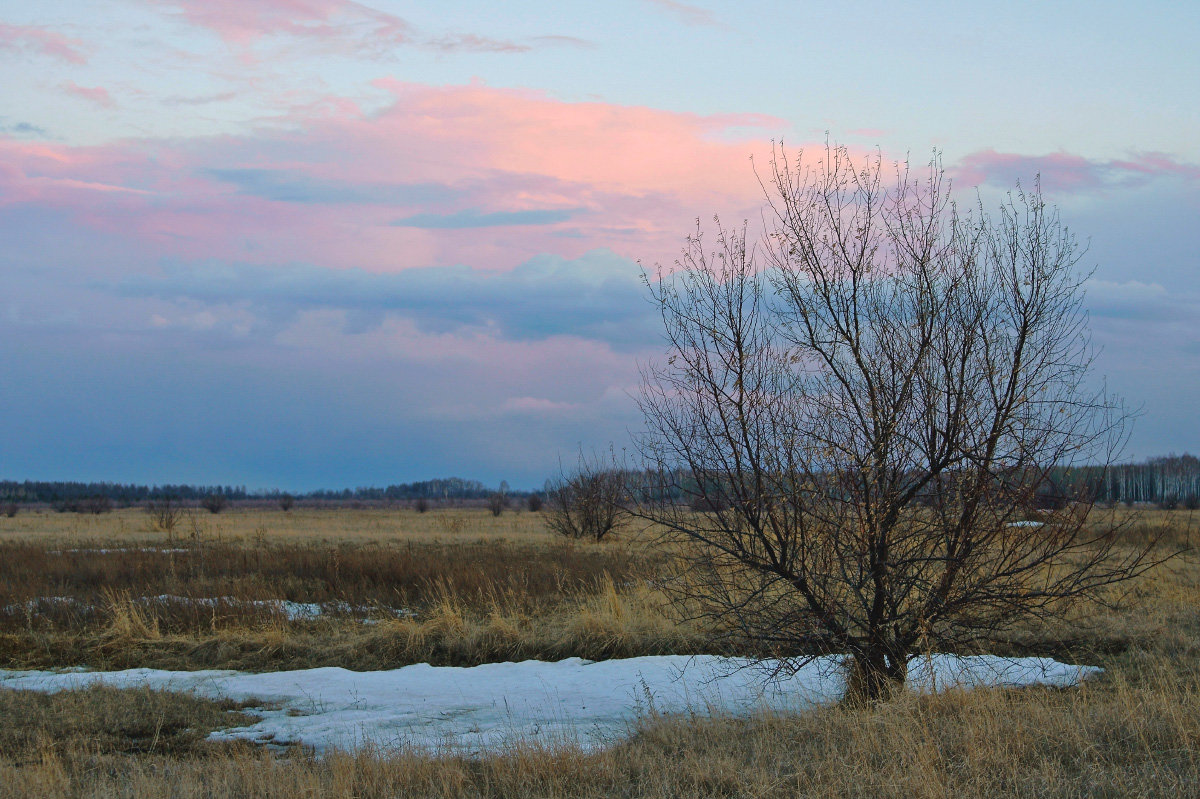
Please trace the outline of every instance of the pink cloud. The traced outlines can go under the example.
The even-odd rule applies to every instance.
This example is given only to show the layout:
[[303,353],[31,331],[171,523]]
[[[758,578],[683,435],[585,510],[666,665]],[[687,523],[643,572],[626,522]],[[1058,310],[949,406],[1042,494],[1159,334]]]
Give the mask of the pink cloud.
[[82,44],[77,40],[68,38],[59,33],[34,26],[22,26],[0,23],[0,49],[10,49],[27,48],[80,66],[88,61],[81,51]]
[[506,52],[523,52],[532,49],[529,45],[469,33],[449,34],[431,38],[423,36],[405,19],[352,0],[150,0],[173,9],[190,24],[211,30],[229,44],[245,48],[264,38],[279,35],[320,40],[333,47],[350,50],[360,54],[366,49],[373,54],[383,54],[398,46],[415,44],[443,51]]
[[73,213],[83,224],[137,239],[143,252],[181,257],[231,259],[258,263],[300,261],[381,271],[413,266],[462,263],[484,268],[508,268],[543,252],[573,258],[596,247],[608,247],[628,257],[670,263],[695,219],[718,213],[735,220],[755,216],[761,197],[748,156],[770,152],[769,138],[735,139],[729,131],[784,124],[758,115],[705,116],[602,103],[565,103],[536,92],[471,86],[433,87],[387,80],[376,83],[392,97],[385,109],[369,113],[338,97],[254,135],[182,141],[133,141],[92,148],[0,141],[0,159],[12,169],[0,177],[7,201],[35,203]]
[[675,15],[687,24],[694,25],[720,26],[710,10],[676,0],[647,0],[650,4],[665,10]]
[[116,102],[104,87],[87,87],[81,86],[69,80],[61,86],[62,90],[71,95],[106,108],[115,108]]
[[278,33],[322,37],[339,37],[345,34],[343,26],[368,26],[372,36],[399,44],[406,42],[411,34],[411,26],[402,19],[349,0],[158,0],[163,4],[174,7],[189,23],[212,30],[228,42],[236,44],[248,44],[262,37]]
[[1129,159],[1093,160],[1077,155],[1061,152],[1040,156],[1030,156],[985,150],[965,156],[951,171],[958,182],[973,185],[991,184],[1006,187],[1012,187],[1018,180],[1028,182],[1039,174],[1043,186],[1050,190],[1072,192],[1094,190],[1113,185],[1130,185],[1161,176],[1174,176],[1189,180],[1200,180],[1200,167],[1179,161],[1168,155],[1160,153],[1144,153]]

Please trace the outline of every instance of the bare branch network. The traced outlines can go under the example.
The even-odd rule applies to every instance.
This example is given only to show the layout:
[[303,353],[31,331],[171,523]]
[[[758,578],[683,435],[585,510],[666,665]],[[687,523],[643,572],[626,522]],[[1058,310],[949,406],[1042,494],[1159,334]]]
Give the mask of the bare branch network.
[[776,151],[763,184],[768,199],[761,242],[716,223],[714,247],[697,228],[675,269],[648,280],[670,344],[667,362],[644,368],[640,404],[648,426],[637,444],[649,470],[663,482],[651,496],[685,496],[690,502],[644,500],[635,512],[658,527],[681,554],[681,567],[672,584],[686,604],[780,657],[841,653],[853,656],[852,690],[875,699],[904,681],[910,655],[927,648],[963,649],[1000,636],[1013,625],[1064,611],[1071,602],[1099,598],[1104,588],[1136,575],[1151,563],[1149,547],[1132,551],[1119,548],[1112,528],[1088,519],[1091,498],[1059,479],[1072,464],[1109,464],[1124,443],[1130,416],[1121,402],[1089,381],[1093,361],[1078,265],[1081,249],[1039,192],[1015,191],[995,216],[956,207],[937,156],[917,175],[905,164],[886,169],[880,157],[854,159],[843,146],[829,146],[813,161]]

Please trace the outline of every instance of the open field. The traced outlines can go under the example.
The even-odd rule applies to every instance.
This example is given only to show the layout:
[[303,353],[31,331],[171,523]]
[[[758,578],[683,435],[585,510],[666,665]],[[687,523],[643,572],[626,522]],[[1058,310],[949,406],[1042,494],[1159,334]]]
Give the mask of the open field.
[[[1200,564],[1190,554],[1160,566],[1133,586],[1122,608],[1018,636],[1010,650],[1105,667],[1107,675],[1076,690],[986,690],[921,698],[908,696],[874,709],[827,708],[797,716],[737,720],[645,717],[630,741],[600,752],[519,748],[480,760],[370,751],[316,758],[302,751],[275,751],[203,741],[206,731],[246,723],[237,706],[154,692],[92,689],[47,697],[29,692],[0,691],[0,796],[813,796],[1178,796],[1200,792]],[[147,513],[130,510],[99,516],[21,514],[0,520],[0,665],[10,669],[54,666],[279,669],[331,664],[367,670],[420,662],[463,664],[523,658],[605,657],[702,651],[706,632],[672,617],[653,585],[661,555],[647,550],[634,535],[599,545],[566,543],[546,533],[537,514],[491,516],[482,511],[255,511],[186,518],[172,536],[152,529]],[[1175,547],[1192,536],[1191,513],[1145,512],[1125,533],[1131,544],[1158,534]]]
[[652,582],[657,556],[624,540],[597,546],[566,541],[547,532],[539,514],[492,515],[479,509],[420,514],[410,511],[259,511],[192,516],[179,526],[188,533],[169,536],[152,529],[147,513],[131,510],[106,515],[28,514],[0,521],[0,667],[31,668],[85,664],[94,668],[234,668],[269,670],[330,666],[373,670],[421,662],[455,666],[506,660],[691,653],[701,644],[694,629],[668,620]]

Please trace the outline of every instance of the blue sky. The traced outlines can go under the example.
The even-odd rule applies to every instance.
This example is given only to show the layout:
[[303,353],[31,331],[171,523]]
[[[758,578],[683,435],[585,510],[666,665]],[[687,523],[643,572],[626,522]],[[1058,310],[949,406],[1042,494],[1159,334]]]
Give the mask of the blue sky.
[[1200,10],[1191,3],[691,3],[639,0],[608,3],[417,3],[340,0],[121,0],[35,4],[0,1],[0,275],[0,411],[10,423],[0,446],[3,477],[244,484],[292,489],[389,483],[449,474],[535,486],[580,448],[623,447],[636,426],[637,367],[663,348],[636,264],[671,263],[696,219],[755,217],[762,200],[749,158],[767,158],[773,139],[798,149],[826,138],[922,162],[937,147],[961,197],[994,202],[1006,188],[1040,173],[1047,196],[1089,248],[1083,265],[1096,270],[1087,294],[1101,378],[1144,410],[1131,443],[1132,457],[1200,448],[1194,401],[1200,393],[1200,140],[1196,96]]

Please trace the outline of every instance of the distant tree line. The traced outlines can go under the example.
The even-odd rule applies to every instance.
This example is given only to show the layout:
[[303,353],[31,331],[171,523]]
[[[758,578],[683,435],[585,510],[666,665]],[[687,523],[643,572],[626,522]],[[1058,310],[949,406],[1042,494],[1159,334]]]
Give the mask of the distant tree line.
[[1152,503],[1168,508],[1182,506],[1194,509],[1200,506],[1200,458],[1186,453],[1182,455],[1169,455],[1150,458],[1140,463],[1114,465],[1105,470],[1083,470],[1099,502]]
[[[211,497],[220,497],[226,501],[257,500],[276,500],[285,495],[279,491],[250,491],[244,486],[208,486],[181,484],[143,485],[108,482],[34,481],[1,480],[0,485],[0,503],[45,504],[64,510],[82,510],[100,498],[115,506],[137,505],[167,499],[188,503],[202,503]],[[378,487],[361,487],[353,489],[333,490],[326,489],[290,494],[294,499],[331,502],[360,501],[471,500],[487,499],[497,492],[479,481],[450,477]],[[524,492],[508,492],[518,496]]]
[[449,477],[392,485],[383,488],[375,487],[361,487],[353,489],[331,490],[319,490],[304,494],[297,494],[298,498],[319,500],[402,501],[421,499],[486,499],[494,493],[495,489],[489,488],[479,481],[455,477]]
[[22,503],[43,503],[53,505],[79,503],[101,497],[117,505],[131,505],[168,498],[184,501],[198,501],[207,496],[217,494],[229,500],[241,500],[252,496],[244,486],[195,486],[183,484],[175,485],[168,484],[152,486],[106,482],[30,481],[20,482],[5,480],[0,482],[0,501]]
[[[1038,491],[1040,504],[1050,506],[1086,492],[1102,503],[1150,503],[1165,507],[1200,508],[1200,458],[1186,454],[1153,457],[1141,462],[1114,465],[1104,468],[1087,466],[1056,470]],[[61,510],[96,511],[101,508],[137,505],[169,499],[178,502],[202,504],[218,498],[224,503],[249,500],[278,500],[285,495],[278,490],[250,491],[244,486],[208,486],[181,484],[143,485],[108,482],[28,481],[0,480],[0,504],[46,504]],[[324,489],[286,495],[298,501],[343,502],[421,502],[459,500],[489,500],[530,496],[528,492],[509,490],[505,483],[499,492],[477,480],[451,477],[376,487],[334,490]],[[626,496],[637,502],[666,500],[686,504],[705,494],[700,483],[715,478],[693,475],[682,469],[665,472],[630,470],[616,470]],[[535,492],[531,495],[540,502],[542,496]]]
[[[1052,508],[1086,497],[1100,503],[1152,504],[1165,508],[1200,509],[1200,458],[1187,453],[1180,455],[1157,456],[1138,462],[1111,465],[1107,467],[1087,466],[1051,469],[1039,476],[1031,501],[1035,507]],[[620,470],[626,494],[633,502],[672,502],[683,505],[691,505],[697,510],[711,510],[711,491],[705,488],[726,479],[717,474],[699,475],[682,468],[659,471]],[[913,501],[920,505],[925,498],[919,493]],[[830,480],[836,480],[836,475],[828,475]]]

